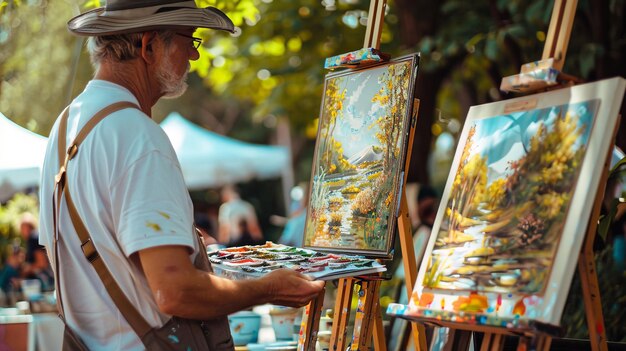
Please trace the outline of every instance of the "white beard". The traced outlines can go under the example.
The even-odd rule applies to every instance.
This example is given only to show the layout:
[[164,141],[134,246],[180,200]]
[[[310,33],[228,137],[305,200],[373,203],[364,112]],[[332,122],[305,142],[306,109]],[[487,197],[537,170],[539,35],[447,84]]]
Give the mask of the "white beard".
[[161,86],[161,90],[164,98],[169,99],[180,97],[186,90],[188,88],[187,79],[190,67],[189,62],[185,72],[182,76],[178,77],[174,74],[172,67],[173,67],[168,55],[156,71],[156,76],[157,80]]

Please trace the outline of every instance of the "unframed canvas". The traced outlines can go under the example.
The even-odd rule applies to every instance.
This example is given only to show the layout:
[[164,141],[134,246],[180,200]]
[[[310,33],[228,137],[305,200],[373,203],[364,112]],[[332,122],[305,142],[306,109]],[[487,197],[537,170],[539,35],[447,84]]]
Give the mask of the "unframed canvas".
[[472,107],[468,114],[444,192],[429,244],[421,264],[415,287],[408,306],[394,304],[388,308],[388,313],[409,318],[435,318],[446,321],[519,328],[527,327],[535,321],[552,325],[559,325],[598,187],[604,161],[613,145],[613,134],[626,83],[621,77],[511,100]]
[[403,187],[405,160],[413,106],[413,88],[417,71],[419,55],[410,55],[375,67],[326,75],[312,173],[311,186],[304,238],[304,247],[338,253],[356,253],[368,256],[390,257],[394,234],[396,228],[399,193]]

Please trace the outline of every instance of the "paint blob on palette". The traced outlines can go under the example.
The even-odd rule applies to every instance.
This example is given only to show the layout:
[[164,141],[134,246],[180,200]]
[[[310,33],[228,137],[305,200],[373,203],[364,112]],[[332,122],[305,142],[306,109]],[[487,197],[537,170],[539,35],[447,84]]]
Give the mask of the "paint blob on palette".
[[386,267],[375,260],[356,255],[344,255],[324,253],[308,249],[298,248],[267,241],[264,245],[233,247],[223,249],[209,253],[209,258],[212,264],[215,274],[231,279],[247,279],[260,277],[277,269],[285,268],[294,270],[318,280],[331,280],[343,277],[367,275],[386,271]]

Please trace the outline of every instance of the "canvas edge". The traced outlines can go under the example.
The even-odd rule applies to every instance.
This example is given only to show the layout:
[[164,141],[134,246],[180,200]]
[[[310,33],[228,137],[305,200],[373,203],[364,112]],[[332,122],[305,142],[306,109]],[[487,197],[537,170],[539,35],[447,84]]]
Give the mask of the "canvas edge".
[[[613,133],[617,127],[617,120],[626,87],[626,81],[622,78],[612,78],[572,88],[572,98],[569,103],[580,102],[590,100],[590,96],[585,94],[594,94],[593,98],[600,99],[600,105],[597,112],[597,116],[589,138],[589,143],[581,169],[563,230],[563,235],[560,240],[556,256],[544,296],[544,303],[550,303],[554,302],[553,306],[544,306],[541,321],[555,325],[559,325],[575,271],[578,266],[578,259],[585,239],[588,223],[597,192],[599,187],[605,161],[615,142]],[[555,283],[553,277],[563,276],[558,283],[564,284],[567,288]],[[565,235],[574,239],[570,242],[566,242]],[[621,98],[616,94],[621,91]],[[580,218],[587,219],[580,222]],[[590,177],[585,180],[584,176]]]

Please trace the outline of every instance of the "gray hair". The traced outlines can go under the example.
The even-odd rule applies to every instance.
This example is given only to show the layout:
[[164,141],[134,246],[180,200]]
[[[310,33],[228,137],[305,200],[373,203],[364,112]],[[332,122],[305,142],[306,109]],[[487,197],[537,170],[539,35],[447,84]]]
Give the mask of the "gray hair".
[[[90,55],[90,60],[94,68],[97,69],[103,60],[112,60],[118,62],[134,59],[139,56],[141,45],[141,41],[144,33],[130,33],[124,34],[88,37],[87,48]],[[161,30],[156,33],[168,47],[176,32],[169,30]]]

